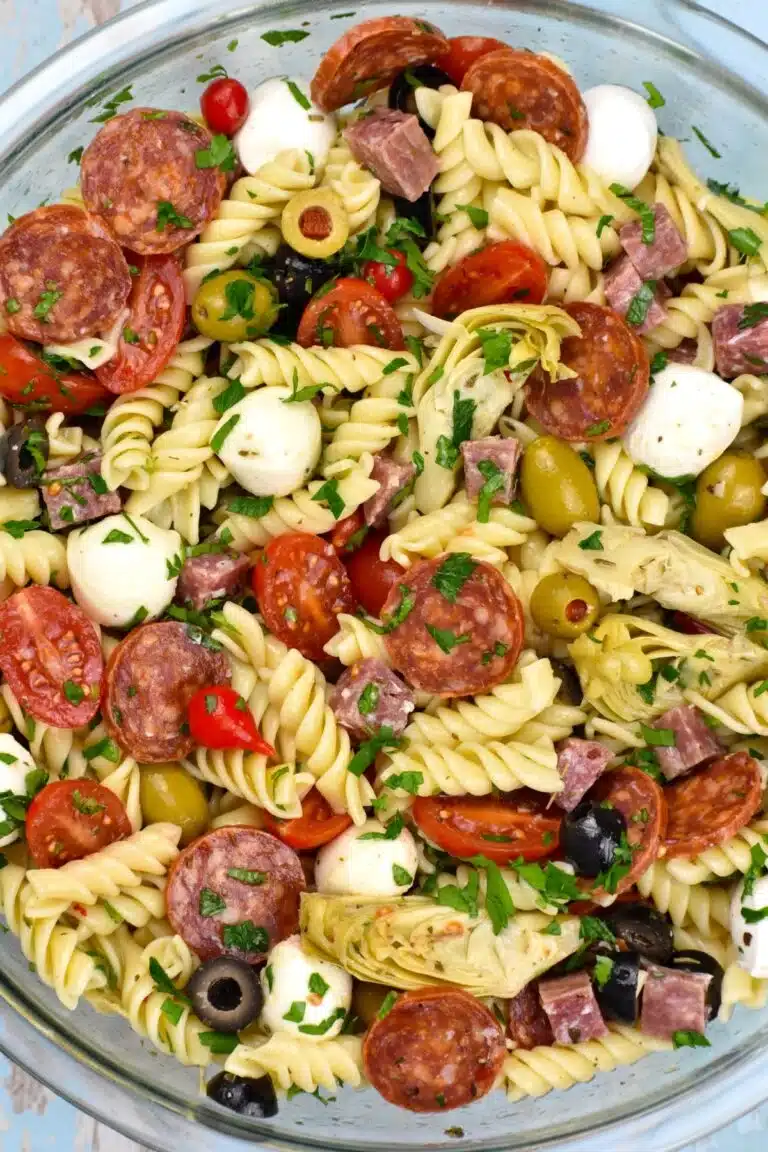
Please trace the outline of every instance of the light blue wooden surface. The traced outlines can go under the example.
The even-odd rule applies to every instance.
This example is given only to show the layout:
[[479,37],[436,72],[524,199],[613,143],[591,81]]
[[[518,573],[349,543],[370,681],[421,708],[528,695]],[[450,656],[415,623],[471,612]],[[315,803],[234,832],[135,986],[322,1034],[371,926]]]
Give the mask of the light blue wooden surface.
[[[139,1146],[72,1108],[0,1056],[0,1152],[143,1152]],[[97,24],[103,23],[134,0],[0,0],[0,91],[64,45]],[[739,1120],[717,1134],[686,1148],[684,1152],[768,1152],[768,1103],[763,1108]],[[705,5],[735,21],[768,42],[768,0],[701,0]],[[642,22],[642,0],[638,0],[638,20]],[[665,1152],[659,1147],[647,1152]]]

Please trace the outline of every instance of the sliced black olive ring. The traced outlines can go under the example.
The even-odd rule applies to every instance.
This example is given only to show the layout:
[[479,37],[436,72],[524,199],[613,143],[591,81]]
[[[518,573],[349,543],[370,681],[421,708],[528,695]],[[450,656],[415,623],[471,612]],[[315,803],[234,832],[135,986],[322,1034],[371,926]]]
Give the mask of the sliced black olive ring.
[[216,1031],[228,1033],[235,1033],[245,1028],[259,1016],[263,1005],[263,994],[254,968],[240,960],[227,956],[216,958],[205,963],[195,972],[185,989],[192,1001],[194,1011],[202,1021]]

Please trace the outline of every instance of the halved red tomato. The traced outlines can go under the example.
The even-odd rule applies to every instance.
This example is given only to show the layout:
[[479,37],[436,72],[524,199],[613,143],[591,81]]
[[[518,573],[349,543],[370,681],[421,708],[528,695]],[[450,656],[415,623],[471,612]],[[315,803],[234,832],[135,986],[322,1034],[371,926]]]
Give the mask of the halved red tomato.
[[398,350],[405,348],[403,331],[397,316],[386,299],[379,290],[365,280],[348,277],[337,280],[327,292],[322,290],[307,305],[298,328],[297,342],[304,347],[319,346],[347,347],[364,344]]
[[457,87],[461,87],[464,75],[475,61],[485,55],[500,48],[506,48],[510,46],[496,38],[473,36],[460,36],[449,39],[446,54],[440,57],[437,62],[439,66],[451,79]]
[[346,555],[342,555],[351,583],[353,593],[357,600],[370,615],[379,617],[391,589],[403,579],[406,570],[394,560],[381,560],[379,554],[386,532],[369,532],[360,548]]
[[333,840],[352,825],[352,820],[346,813],[336,814],[322,795],[314,787],[302,801],[302,817],[290,820],[279,819],[264,811],[264,819],[267,830],[280,838],[286,844],[298,851],[305,851],[317,848]]
[[546,808],[548,798],[525,788],[503,797],[443,796],[417,797],[412,808],[413,818],[426,837],[440,848],[456,857],[465,858],[480,854],[501,864],[519,857],[531,861],[553,854],[558,847],[561,819]]
[[26,345],[9,334],[0,335],[0,396],[14,404],[25,405],[67,414],[82,414],[94,408],[103,415],[113,396],[92,376],[67,369],[61,370],[45,362]]
[[457,264],[443,272],[435,286],[433,297],[433,313],[439,317],[450,318],[472,308],[507,303],[541,304],[545,296],[548,280],[547,265],[535,251],[515,241],[499,241],[466,257]]
[[97,782],[85,778],[77,780],[59,780],[46,785],[31,802],[26,817],[26,839],[36,866],[42,868],[56,868],[70,861],[85,857],[132,833],[131,825],[124,807],[114,792]]

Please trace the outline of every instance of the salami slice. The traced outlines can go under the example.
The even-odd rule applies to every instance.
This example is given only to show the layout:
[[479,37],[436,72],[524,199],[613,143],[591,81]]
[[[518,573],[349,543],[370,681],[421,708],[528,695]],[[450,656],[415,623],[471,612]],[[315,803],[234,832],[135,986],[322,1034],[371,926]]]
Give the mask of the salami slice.
[[440,30],[426,21],[403,16],[388,16],[365,21],[352,28],[339,38],[323,57],[311,83],[311,98],[323,111],[330,112],[388,86],[398,73],[409,67],[434,61],[448,48],[448,41]]
[[382,611],[382,619],[391,624],[401,620],[386,636],[386,644],[392,663],[414,688],[448,697],[472,695],[486,691],[507,679],[518,659],[524,635],[524,614],[519,600],[501,575],[490,564],[473,561],[466,553],[454,553],[416,564],[390,592]]
[[473,93],[473,115],[485,121],[491,121],[507,131],[525,129],[536,131],[550,143],[561,149],[574,163],[580,160],[585,150],[588,134],[588,114],[578,88],[568,73],[548,58],[528,51],[504,47],[479,57],[466,72],[461,87]]
[[615,896],[631,888],[657,857],[667,829],[667,808],[665,792],[653,778],[639,768],[626,766],[603,774],[590,793],[590,799],[609,804],[622,814],[626,822],[626,837],[633,856],[628,871],[618,879],[613,892],[608,893],[601,889],[594,890],[594,897]]
[[107,666],[102,706],[104,723],[113,739],[139,763],[174,761],[188,755],[194,745],[187,724],[187,705],[192,696],[202,687],[230,682],[231,674],[229,663],[223,653],[210,647],[210,641],[195,629],[174,620],[145,624],[130,633],[114,650]]
[[271,834],[249,827],[224,827],[202,836],[187,847],[171,866],[166,892],[167,915],[173,929],[202,960],[224,955],[235,956],[250,964],[259,963],[273,946],[298,931],[300,894],[307,887],[301,861],[293,850]]
[[180,112],[138,108],[108,121],[83,153],[81,168],[82,194],[87,208],[105,221],[120,244],[133,252],[148,255],[173,252],[192,240],[217,213],[225,188],[225,175],[218,167],[198,167],[198,153],[210,149],[212,137],[208,130]]
[[554,1036],[549,1018],[543,1008],[539,997],[538,982],[534,981],[527,985],[515,997],[508,1001],[508,1018],[507,1033],[517,1048],[528,1050],[541,1046],[551,1046],[554,1042]]
[[526,399],[529,412],[547,431],[567,441],[596,441],[619,436],[639,410],[648,392],[650,375],[648,354],[642,342],[619,315],[607,307],[581,302],[569,305],[565,309],[581,326],[581,336],[567,337],[561,345],[561,361],[575,372],[575,376],[554,381],[539,367],[526,382]]
[[665,789],[669,810],[669,820],[664,843],[667,857],[685,856],[690,857],[726,842],[750,821],[760,806],[762,795],[761,775],[757,762],[745,752],[741,751],[719,759],[692,775],[677,781]]
[[37,209],[18,218],[0,238],[0,311],[12,335],[42,343],[68,342],[105,333],[115,325],[126,305],[131,288],[131,278],[127,263],[118,245],[101,221],[80,208],[69,205],[55,205]]
[[429,987],[403,994],[386,1015],[372,1024],[364,1041],[363,1058],[366,1075],[373,1087],[389,1102],[414,1112],[442,1112],[468,1104],[488,1094],[498,1076],[505,1054],[504,1034],[498,1021],[483,1003],[462,989]]

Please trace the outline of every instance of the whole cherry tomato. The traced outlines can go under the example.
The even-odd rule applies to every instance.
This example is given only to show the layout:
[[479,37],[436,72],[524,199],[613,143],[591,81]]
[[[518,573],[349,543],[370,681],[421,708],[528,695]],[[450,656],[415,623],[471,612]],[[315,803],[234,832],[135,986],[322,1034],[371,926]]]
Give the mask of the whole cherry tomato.
[[211,82],[202,94],[200,104],[203,116],[209,128],[214,132],[232,136],[241,128],[247,118],[249,107],[249,97],[246,88],[237,80],[227,77],[220,77]]
[[396,263],[391,264],[381,261],[371,260],[366,262],[363,267],[363,278],[370,283],[391,303],[401,298],[409,292],[413,284],[413,276],[407,265],[404,253],[396,249],[386,249]]
[[244,749],[264,756],[275,756],[275,749],[261,737],[246,701],[231,687],[224,685],[205,686],[194,694],[188,703],[188,717],[190,732],[196,743],[215,749]]
[[470,36],[460,36],[449,39],[446,53],[438,59],[439,65],[448,75],[456,86],[460,88],[465,74],[469,68],[476,60],[493,51],[510,46],[501,41],[493,38]]

